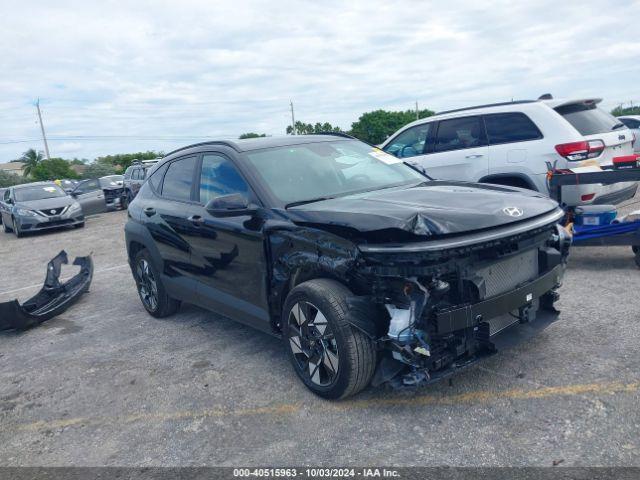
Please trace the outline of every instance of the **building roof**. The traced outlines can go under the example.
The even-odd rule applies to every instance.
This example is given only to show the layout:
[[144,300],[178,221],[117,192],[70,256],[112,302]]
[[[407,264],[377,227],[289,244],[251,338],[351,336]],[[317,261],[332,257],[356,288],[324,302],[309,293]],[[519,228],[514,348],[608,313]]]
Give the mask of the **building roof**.
[[7,171],[20,171],[20,172],[24,169],[25,165],[24,163],[20,162],[9,162],[5,163],[0,163],[0,170]]

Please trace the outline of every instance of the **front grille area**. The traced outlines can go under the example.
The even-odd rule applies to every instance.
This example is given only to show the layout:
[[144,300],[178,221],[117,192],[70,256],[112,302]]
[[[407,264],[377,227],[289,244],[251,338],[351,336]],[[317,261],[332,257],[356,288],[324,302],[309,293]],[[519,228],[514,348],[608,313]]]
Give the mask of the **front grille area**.
[[34,228],[36,229],[51,228],[49,227],[68,225],[73,223],[73,219],[67,219],[65,220],[57,220],[44,223],[35,224]]
[[51,209],[47,209],[39,210],[39,212],[43,215],[48,216],[52,216],[59,215],[68,207],[65,206]]
[[113,189],[111,190],[104,190],[105,200],[107,204],[112,203],[117,199],[121,197],[123,192],[123,189]]
[[477,271],[477,275],[484,280],[485,288],[485,298],[489,298],[509,291],[521,284],[532,280],[538,276],[538,249],[533,249],[521,254],[512,256],[482,268]]

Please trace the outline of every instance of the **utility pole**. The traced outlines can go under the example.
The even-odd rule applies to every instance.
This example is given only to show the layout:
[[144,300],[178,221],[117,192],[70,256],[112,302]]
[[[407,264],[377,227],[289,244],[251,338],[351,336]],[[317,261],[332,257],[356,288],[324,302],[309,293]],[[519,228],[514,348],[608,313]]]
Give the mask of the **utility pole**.
[[292,134],[295,135],[296,135],[296,130],[294,113],[294,109],[292,101],[290,100],[291,115],[292,121]]
[[50,160],[50,157],[48,145],[43,125],[41,113],[39,105],[39,97],[36,103],[37,111],[42,135],[44,143],[45,151],[46,156],[47,160]]
[[416,118],[417,121],[419,118],[419,112],[418,107],[418,103],[416,100],[415,104]]

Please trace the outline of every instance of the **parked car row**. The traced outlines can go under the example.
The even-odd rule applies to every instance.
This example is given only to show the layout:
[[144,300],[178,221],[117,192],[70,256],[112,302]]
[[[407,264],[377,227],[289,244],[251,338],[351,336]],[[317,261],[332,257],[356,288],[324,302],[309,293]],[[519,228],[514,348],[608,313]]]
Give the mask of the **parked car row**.
[[14,186],[2,190],[0,200],[0,217],[5,233],[13,232],[19,238],[25,233],[64,227],[82,228],[86,216],[121,208],[122,186],[123,175],[112,175],[96,179],[90,179],[77,182],[64,181],[48,182],[36,182]]
[[71,197],[58,185],[52,182],[35,182],[7,188],[4,192],[0,206],[0,215],[2,219],[3,228],[5,233],[13,232],[17,237],[21,237],[24,233],[63,227],[83,228],[84,224],[84,213],[79,203]]

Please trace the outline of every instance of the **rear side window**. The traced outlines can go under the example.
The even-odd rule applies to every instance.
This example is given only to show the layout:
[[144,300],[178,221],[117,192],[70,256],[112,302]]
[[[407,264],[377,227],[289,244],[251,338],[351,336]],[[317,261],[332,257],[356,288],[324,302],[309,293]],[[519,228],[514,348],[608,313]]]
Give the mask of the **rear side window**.
[[431,127],[431,123],[426,123],[408,129],[401,133],[386,146],[384,150],[388,153],[392,154],[399,158],[405,158],[420,155],[424,152],[425,144],[429,131]]
[[614,126],[620,123],[615,117],[605,111],[598,108],[593,103],[589,104],[579,103],[557,107],[555,110],[561,115],[582,135],[590,135],[612,131]]
[[220,196],[235,193],[244,193],[248,192],[248,187],[232,163],[227,159],[221,156],[212,154],[203,155],[200,185],[200,203],[205,204],[212,199]]
[[165,197],[177,200],[188,201],[191,199],[191,192],[193,184],[193,178],[196,165],[196,157],[189,157],[170,163],[164,178],[161,194]]
[[515,112],[513,113],[508,113],[492,114],[484,116],[488,139],[490,145],[494,145],[501,144],[540,139],[543,137],[541,133],[534,123],[523,113]]
[[633,129],[637,129],[640,128],[640,120],[628,119],[618,119],[629,128]]
[[485,137],[479,116],[467,117],[440,121],[435,146],[435,151],[438,152],[462,149],[477,147],[486,145]]
[[160,192],[160,188],[163,176],[167,169],[168,165],[167,163],[156,170],[149,178],[148,182],[155,192]]

